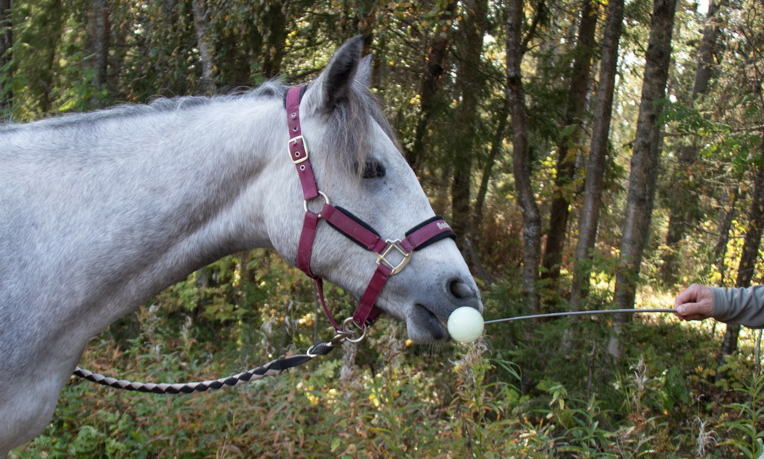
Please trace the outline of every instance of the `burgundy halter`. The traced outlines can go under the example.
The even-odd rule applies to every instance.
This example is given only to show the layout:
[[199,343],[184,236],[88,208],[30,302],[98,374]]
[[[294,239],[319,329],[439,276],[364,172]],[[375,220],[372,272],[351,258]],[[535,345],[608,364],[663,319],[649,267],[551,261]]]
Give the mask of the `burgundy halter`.
[[[455,236],[448,224],[439,216],[424,221],[407,232],[402,240],[383,240],[373,228],[341,207],[331,206],[329,199],[323,192],[319,191],[310,161],[308,145],[301,131],[299,108],[301,97],[305,87],[296,87],[288,90],[285,101],[290,137],[288,148],[291,160],[295,164],[303,189],[305,212],[303,227],[298,248],[297,267],[315,280],[324,311],[336,331],[345,330],[349,318],[341,326],[335,321],[326,305],[323,292],[323,280],[312,273],[310,263],[315,234],[319,219],[324,218],[330,226],[366,249],[377,254],[377,267],[351,319],[364,333],[380,314],[380,310],[374,304],[389,277],[399,273],[408,263],[413,252],[421,249],[441,239]],[[321,195],[325,201],[323,208],[318,214],[308,210],[307,202]],[[393,251],[398,251],[404,259],[396,265],[392,263],[386,258]]]

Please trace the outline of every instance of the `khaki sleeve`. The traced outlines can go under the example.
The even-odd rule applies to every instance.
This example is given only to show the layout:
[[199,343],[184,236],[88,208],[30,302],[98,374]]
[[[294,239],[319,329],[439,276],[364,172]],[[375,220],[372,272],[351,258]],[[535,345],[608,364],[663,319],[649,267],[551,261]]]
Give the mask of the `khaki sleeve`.
[[727,323],[743,325],[750,328],[764,328],[764,285],[745,288],[733,288],[729,289],[712,287],[714,299],[714,308],[713,317],[717,320]]

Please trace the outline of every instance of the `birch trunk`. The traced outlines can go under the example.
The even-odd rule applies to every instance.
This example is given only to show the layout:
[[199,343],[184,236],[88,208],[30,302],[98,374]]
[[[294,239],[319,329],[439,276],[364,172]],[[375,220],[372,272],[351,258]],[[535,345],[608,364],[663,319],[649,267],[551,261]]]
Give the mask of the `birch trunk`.
[[268,79],[276,77],[281,73],[282,65],[286,52],[286,41],[288,36],[286,12],[284,10],[285,6],[283,2],[271,2],[268,6],[264,18],[267,30],[266,34],[265,47],[263,59],[263,75]]
[[202,0],[192,0],[192,5],[197,41],[197,45],[202,62],[202,76],[198,88],[198,92],[202,94],[211,94],[215,88],[213,77],[214,68],[214,64],[210,46],[207,39],[207,27],[208,29],[206,9],[202,4]]
[[[0,0],[0,78],[5,79],[12,77],[12,69],[1,70],[6,66],[11,63],[12,59],[11,51],[13,43],[12,15],[11,15],[13,0]],[[13,95],[10,85],[6,82],[0,86],[0,112],[9,107],[10,107]]]
[[732,188],[728,191],[724,191],[721,201],[722,207],[719,212],[718,238],[713,253],[714,261],[720,274],[720,278],[719,287],[723,287],[726,285],[725,280],[725,259],[731,226],[735,212],[735,207],[740,190],[736,188]]
[[419,173],[424,164],[426,158],[424,145],[429,119],[436,105],[436,98],[446,63],[452,27],[445,22],[455,20],[457,0],[449,0],[438,20],[443,23],[433,35],[428,52],[420,82],[419,96],[421,108],[415,134],[415,139],[411,149],[406,151],[406,158],[415,173]]
[[[676,167],[673,176],[674,189],[672,194],[676,199],[671,200],[670,207],[669,224],[665,240],[669,250],[661,269],[661,276],[667,284],[675,283],[677,258],[673,253],[677,244],[683,239],[687,228],[695,219],[693,209],[697,204],[697,194],[691,191],[693,184],[685,178],[689,176],[688,171],[692,168],[697,156],[697,138],[693,136],[682,146]],[[701,43],[698,50],[697,66],[689,104],[690,108],[694,107],[696,101],[707,93],[714,63],[714,55],[719,28],[715,18],[720,6],[710,0]]]
[[575,176],[575,160],[582,131],[581,122],[586,109],[586,101],[590,86],[590,77],[596,30],[598,4],[590,0],[586,0],[582,6],[577,45],[574,51],[575,59],[565,114],[565,127],[574,127],[574,131],[560,139],[557,148],[557,159],[555,185],[555,191],[551,208],[549,227],[543,261],[544,271],[542,277],[550,280],[548,288],[555,290],[559,278],[563,251],[569,218],[570,196],[566,192]]
[[[635,140],[634,140],[628,193],[614,297],[618,309],[630,309],[634,307],[636,288],[644,249],[648,239],[653,207],[662,146],[663,126],[657,122],[662,107],[655,102],[665,97],[671,54],[671,41],[677,0],[655,0],[653,10],[651,29],[644,73],[642,93]],[[629,314],[616,314],[614,318],[614,327],[616,331],[631,318]],[[609,351],[618,357],[620,354],[616,336],[609,346]]]
[[596,238],[603,186],[606,158],[612,111],[618,55],[619,42],[622,30],[624,11],[624,0],[610,0],[607,5],[607,15],[603,39],[598,88],[596,96],[590,148],[586,164],[584,200],[579,217],[579,237],[576,248],[574,271],[574,277],[571,290],[570,305],[573,310],[579,310],[581,298],[588,293],[592,254]]
[[[93,0],[91,4],[91,15],[90,26],[88,32],[89,52],[92,53],[91,68],[96,71],[91,81],[94,86],[96,91],[100,91],[108,80],[108,61],[110,42],[110,8],[107,0]],[[95,93],[88,102],[91,107],[98,107],[102,105]]]
[[458,70],[457,83],[461,96],[461,102],[457,110],[452,154],[454,170],[451,194],[452,198],[452,225],[457,237],[456,242],[459,249],[464,250],[464,238],[468,235],[470,227],[470,190],[472,179],[472,160],[476,146],[476,124],[479,98],[483,83],[483,77],[480,70],[483,40],[486,26],[487,0],[475,0],[462,3],[466,11],[459,35],[460,66]]
[[509,113],[509,101],[505,98],[503,103],[497,114],[498,121],[491,146],[490,152],[483,169],[479,188],[474,208],[471,233],[476,240],[479,236],[479,231],[483,218],[483,208],[494,164],[503,144]]
[[[737,288],[749,287],[756,267],[764,224],[764,167],[761,166],[761,162],[756,162],[754,174],[754,188],[743,247],[740,262],[738,268],[738,274],[735,286]],[[726,356],[732,354],[737,348],[737,343],[741,325],[729,324],[728,323],[719,358],[719,365],[723,364]],[[764,134],[762,134],[761,155],[764,158]]]
[[523,217],[523,264],[522,287],[526,304],[532,312],[538,312],[538,299],[537,284],[540,255],[541,222],[539,210],[534,196],[531,179],[531,168],[529,154],[529,138],[527,114],[521,69],[521,63],[524,52],[522,40],[522,29],[524,21],[523,0],[509,0],[508,6],[506,60],[507,64],[507,95],[509,102],[513,132],[513,169],[516,191],[516,198]]

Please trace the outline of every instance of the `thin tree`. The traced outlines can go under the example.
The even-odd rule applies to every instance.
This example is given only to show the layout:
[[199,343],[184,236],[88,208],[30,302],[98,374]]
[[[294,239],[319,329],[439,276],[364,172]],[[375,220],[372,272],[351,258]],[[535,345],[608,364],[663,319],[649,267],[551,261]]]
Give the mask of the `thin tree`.
[[204,94],[208,94],[214,91],[215,87],[213,76],[214,68],[214,63],[210,44],[207,37],[208,29],[207,11],[202,2],[204,0],[192,0],[192,7],[198,48],[202,63],[202,75],[198,87],[198,92]]
[[13,34],[12,12],[13,0],[0,0],[0,113],[10,106],[13,96],[12,88],[9,81],[12,76],[12,70],[11,66],[12,58]]
[[471,228],[471,233],[477,240],[479,233],[479,229],[482,224],[483,216],[483,209],[493,168],[497,158],[501,150],[505,135],[509,113],[509,103],[508,99],[504,98],[501,106],[496,114],[497,124],[492,141],[490,150],[482,171],[481,179],[474,207]]
[[[508,13],[506,47],[507,77],[507,96],[509,103],[513,133],[513,169],[516,191],[516,199],[523,218],[523,264],[522,289],[526,304],[532,312],[538,311],[538,296],[537,287],[538,271],[541,254],[541,217],[534,195],[531,180],[531,167],[529,151],[529,132],[527,111],[522,76],[521,64],[530,34],[523,40],[522,31],[524,23],[523,0],[509,0],[507,7]],[[542,14],[545,5],[541,1],[538,5],[537,17]]]
[[436,29],[433,34],[425,61],[424,68],[419,82],[420,110],[417,123],[414,142],[410,150],[405,151],[406,159],[417,174],[426,161],[424,143],[430,118],[437,105],[437,96],[446,64],[451,38],[452,28],[448,23],[455,20],[457,0],[448,0],[443,9],[438,19]]
[[262,68],[263,74],[266,78],[273,78],[280,74],[284,57],[286,53],[286,41],[288,37],[286,7],[286,3],[274,1],[267,4],[263,20],[265,27],[265,43]]
[[624,7],[624,0],[610,0],[607,5],[607,14],[602,43],[602,51],[593,120],[590,148],[586,164],[584,200],[579,216],[579,237],[576,248],[573,280],[571,290],[570,305],[573,310],[578,310],[581,298],[588,292],[592,255],[596,238],[603,187],[607,148],[610,128],[617,67],[619,43],[623,25]]
[[725,287],[725,260],[730,231],[735,211],[735,207],[740,193],[739,187],[735,186],[727,190],[722,190],[721,206],[718,217],[718,237],[713,252],[713,258],[720,276],[718,287]]
[[[692,209],[696,204],[697,196],[691,189],[692,185],[687,179],[696,160],[698,149],[698,136],[693,136],[682,146],[672,181],[674,185],[672,195],[677,198],[670,201],[670,211],[668,228],[665,240],[669,250],[664,259],[661,268],[661,275],[668,284],[674,282],[677,257],[672,254],[678,242],[682,240],[687,228],[692,222],[694,213]],[[697,64],[693,86],[689,102],[689,109],[694,108],[696,102],[707,93],[712,74],[717,37],[719,33],[719,28],[716,17],[719,7],[714,1],[710,1],[708,6],[702,40],[698,49]]]
[[[91,65],[95,73],[92,80],[92,84],[99,90],[107,83],[108,77],[108,62],[110,42],[110,8],[107,0],[93,0],[92,4],[90,25],[88,34],[92,56]],[[98,99],[94,96],[90,101],[90,105],[98,105]]]
[[[644,250],[648,239],[653,207],[662,146],[663,126],[657,121],[662,108],[658,102],[664,98],[668,79],[671,51],[671,43],[677,0],[655,0],[654,4],[648,49],[647,49],[640,106],[631,162],[628,193],[614,297],[617,307],[621,309],[634,308],[636,288]],[[614,318],[614,327],[616,331],[631,318],[629,314],[617,314]],[[608,350],[615,355],[619,355],[617,338],[613,337]]]
[[[753,176],[754,186],[748,217],[748,222],[740,261],[738,267],[738,273],[735,288],[749,288],[756,267],[764,224],[764,133],[762,133],[761,153],[754,166]],[[736,350],[740,329],[740,325],[728,323],[723,341],[718,361],[719,365],[723,364],[726,356],[731,354]]]
[[473,150],[477,147],[476,139],[479,97],[484,85],[484,79],[480,70],[483,40],[486,29],[487,0],[468,0],[463,3],[465,14],[460,27],[458,45],[459,54],[457,84],[461,97],[461,102],[457,109],[455,120],[455,132],[451,157],[454,170],[451,192],[452,200],[452,225],[457,237],[457,246],[464,249],[464,236],[470,231],[470,190],[472,179]]
[[581,123],[586,109],[586,101],[590,86],[590,77],[598,13],[598,4],[592,0],[585,0],[581,9],[577,43],[574,49],[574,61],[569,86],[568,98],[564,113],[566,134],[562,136],[557,145],[557,158],[554,197],[552,201],[549,226],[544,254],[542,278],[548,278],[553,283],[547,286],[553,290],[560,275],[562,256],[568,224],[570,205],[570,197],[566,191],[575,176],[575,161],[582,131]]

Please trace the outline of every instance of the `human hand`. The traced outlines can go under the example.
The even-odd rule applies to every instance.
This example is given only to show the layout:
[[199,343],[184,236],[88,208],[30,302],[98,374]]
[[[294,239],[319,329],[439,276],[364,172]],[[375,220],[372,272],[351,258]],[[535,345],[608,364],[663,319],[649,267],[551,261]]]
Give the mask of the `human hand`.
[[676,297],[674,304],[675,313],[680,320],[703,320],[712,316],[714,309],[714,302],[713,291],[708,287],[697,284],[692,285]]

